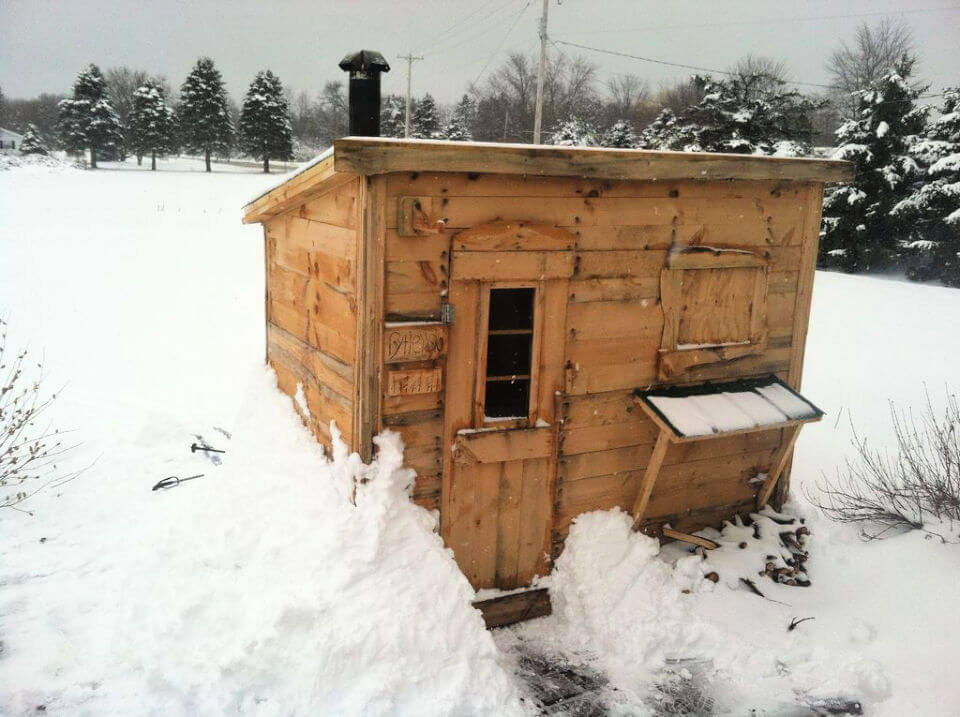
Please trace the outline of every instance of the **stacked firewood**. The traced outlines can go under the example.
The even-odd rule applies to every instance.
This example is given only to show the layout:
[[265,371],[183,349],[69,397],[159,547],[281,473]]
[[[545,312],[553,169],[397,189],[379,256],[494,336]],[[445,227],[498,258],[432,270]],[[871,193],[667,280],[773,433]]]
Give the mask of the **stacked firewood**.
[[[809,587],[811,583],[807,574],[806,566],[809,556],[805,544],[810,532],[806,525],[801,525],[795,529],[779,531],[780,543],[784,550],[779,556],[773,555],[767,555],[764,570],[759,572],[759,576],[767,576],[775,582],[791,586]],[[794,524],[792,520],[786,525]],[[778,565],[779,560],[784,564]]]

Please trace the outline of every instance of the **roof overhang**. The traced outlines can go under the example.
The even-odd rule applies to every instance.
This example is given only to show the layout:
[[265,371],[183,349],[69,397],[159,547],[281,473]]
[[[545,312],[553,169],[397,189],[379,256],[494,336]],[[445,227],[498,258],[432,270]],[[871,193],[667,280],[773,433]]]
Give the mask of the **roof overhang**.
[[592,179],[666,181],[767,180],[813,182],[835,182],[852,180],[855,167],[848,161],[710,153],[697,153],[537,145],[357,137],[335,140],[332,154],[292,176],[289,180],[244,207],[244,223],[260,222],[278,214],[306,198],[323,192],[338,183],[335,178],[403,172],[456,172],[585,178]]

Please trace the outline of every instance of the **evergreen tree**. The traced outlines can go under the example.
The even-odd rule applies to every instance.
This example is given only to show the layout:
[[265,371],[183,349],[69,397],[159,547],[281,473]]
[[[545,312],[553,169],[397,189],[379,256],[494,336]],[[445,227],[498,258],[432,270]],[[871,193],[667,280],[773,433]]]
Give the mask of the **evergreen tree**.
[[268,69],[257,74],[250,86],[244,99],[239,121],[240,143],[242,150],[254,157],[263,161],[264,173],[269,173],[269,158],[284,160],[292,159],[292,129],[287,101],[284,96],[281,81]]
[[550,144],[561,146],[595,146],[599,145],[598,133],[595,127],[588,122],[577,117],[573,117],[560,123],[550,136]]
[[607,130],[600,136],[600,144],[602,147],[619,148],[635,148],[638,144],[638,139],[631,126],[626,120],[618,120]]
[[908,227],[904,248],[907,277],[918,280],[938,279],[948,286],[960,287],[960,88],[946,88],[943,93],[943,106],[938,117],[928,124],[923,136],[911,147],[911,153],[923,168],[908,197],[893,207],[892,214]]
[[381,110],[380,124],[381,136],[388,137],[400,138],[404,137],[405,131],[405,122],[404,118],[405,104],[404,100],[401,96],[391,94],[386,97],[382,105]]
[[839,145],[833,156],[853,161],[857,175],[852,183],[834,186],[825,197],[819,261],[821,266],[838,267],[849,272],[886,269],[894,262],[904,228],[902,217],[890,214],[893,207],[905,197],[920,170],[918,163],[908,154],[912,138],[923,130],[927,109],[914,106],[921,89],[913,89],[905,79],[910,69],[909,64],[902,64],[898,71],[888,74],[868,89],[856,92],[857,110],[856,117],[845,121],[836,132]]
[[91,157],[91,168],[97,168],[98,153],[111,154],[118,152],[123,140],[119,119],[107,99],[105,82],[102,74],[96,65],[92,64],[78,76],[73,88],[73,98],[61,100],[58,105],[58,129],[65,147],[68,151],[79,152],[89,149]]
[[773,155],[780,153],[804,154],[809,152],[808,144],[812,136],[812,114],[821,105],[795,91],[785,91],[783,81],[763,74],[744,74],[721,80],[698,76],[692,78],[701,99],[675,116],[666,109],[643,133],[644,146],[655,149]]
[[418,138],[436,138],[439,134],[441,125],[438,107],[432,95],[428,93],[417,104],[417,106],[413,114],[411,126],[411,136]]
[[156,170],[156,156],[172,152],[176,150],[176,120],[174,111],[164,101],[162,86],[156,81],[149,80],[134,91],[132,103],[128,118],[130,129],[129,145],[132,151],[136,153],[138,160],[148,154],[151,158],[151,170]]
[[440,134],[442,138],[455,141],[472,141],[472,127],[476,114],[476,107],[474,101],[465,93],[461,99],[454,108],[449,121],[445,124]]
[[48,150],[41,140],[39,133],[35,125],[30,124],[25,134],[20,146],[20,153],[23,155],[37,154],[42,155],[48,155]]
[[204,156],[206,171],[211,172],[211,155],[215,152],[225,153],[229,150],[233,139],[233,126],[230,116],[226,93],[221,75],[210,58],[204,57],[199,59],[181,87],[181,101],[177,111],[183,145],[191,152],[202,152]]

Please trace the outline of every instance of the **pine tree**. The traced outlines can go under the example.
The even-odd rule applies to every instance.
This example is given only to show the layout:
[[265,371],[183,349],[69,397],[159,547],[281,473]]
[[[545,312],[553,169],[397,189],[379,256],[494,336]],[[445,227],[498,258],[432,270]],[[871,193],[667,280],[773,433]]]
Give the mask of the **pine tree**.
[[436,138],[439,133],[441,125],[440,121],[439,110],[433,97],[428,92],[417,104],[417,106],[413,114],[411,126],[411,136],[418,138]]
[[41,140],[39,133],[35,125],[30,124],[20,145],[20,153],[23,155],[37,154],[42,155],[48,155],[48,150]]
[[465,93],[455,107],[448,122],[444,126],[440,133],[441,138],[454,141],[472,141],[472,127],[476,114],[476,107],[474,101]]
[[626,120],[618,120],[607,130],[600,136],[600,144],[602,147],[619,148],[633,148],[638,146],[638,139],[631,126]]
[[908,197],[893,207],[892,214],[909,228],[904,243],[904,261],[908,277],[917,280],[939,279],[948,286],[960,287],[960,88],[946,88],[943,93],[943,105],[937,118],[928,124],[923,136],[911,148],[911,153],[923,168]]
[[176,120],[174,111],[165,103],[161,85],[155,81],[149,80],[134,91],[132,104],[128,120],[130,128],[129,146],[138,158],[147,155],[151,156],[151,170],[156,170],[156,156],[172,152],[176,150]]
[[96,65],[92,64],[78,76],[73,88],[73,98],[61,100],[58,106],[58,130],[64,145],[68,151],[79,152],[89,149],[91,156],[91,168],[97,168],[97,152],[112,154],[118,151],[123,141],[119,119],[107,99],[105,82],[102,74]]
[[405,123],[404,116],[405,106],[404,99],[397,95],[388,95],[382,104],[380,122],[381,136],[388,137],[400,138],[404,137],[405,131]]
[[550,144],[561,146],[595,146],[599,145],[598,133],[595,127],[590,123],[577,117],[573,117],[560,123],[550,135]]
[[210,58],[204,57],[199,59],[181,87],[181,101],[177,111],[183,145],[191,152],[200,152],[204,154],[206,171],[211,172],[211,155],[215,152],[226,153],[233,142],[233,127],[230,117],[226,93],[221,75]]
[[902,218],[891,214],[893,207],[905,197],[921,168],[908,152],[913,136],[922,132],[927,109],[914,106],[921,89],[913,89],[905,79],[911,68],[903,63],[897,71],[886,75],[871,87],[854,93],[857,104],[856,117],[845,121],[836,133],[839,143],[833,157],[853,161],[857,170],[853,183],[836,186],[825,196],[819,262],[821,266],[838,267],[849,272],[887,269],[895,260],[904,226]]
[[693,81],[702,99],[675,116],[666,109],[642,134],[644,146],[655,149],[753,154],[807,154],[813,130],[812,115],[821,105],[795,91],[785,91],[783,82],[763,74],[744,74],[727,79],[717,80],[710,77],[694,76]]
[[269,160],[273,158],[281,160],[292,159],[292,129],[287,101],[284,96],[281,82],[269,69],[257,74],[250,86],[244,99],[239,121],[240,144],[242,149],[253,157],[263,161],[264,173],[269,173]]

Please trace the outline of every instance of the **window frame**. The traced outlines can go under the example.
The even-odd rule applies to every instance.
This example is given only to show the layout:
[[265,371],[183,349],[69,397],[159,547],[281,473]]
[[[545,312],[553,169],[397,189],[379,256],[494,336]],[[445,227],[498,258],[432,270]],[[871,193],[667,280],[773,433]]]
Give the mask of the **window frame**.
[[[662,381],[682,378],[685,371],[702,365],[720,363],[762,353],[767,349],[767,305],[769,265],[767,260],[751,251],[734,248],[722,250],[700,250],[692,249],[668,256],[667,265],[661,270],[660,287],[664,324],[658,358],[658,378]],[[684,308],[683,284],[687,271],[721,271],[725,269],[757,269],[752,293],[748,334],[742,342],[707,344],[680,347],[679,330]]]
[[[502,430],[534,427],[540,417],[539,396],[540,370],[542,347],[543,321],[543,292],[542,281],[485,281],[480,283],[481,295],[478,316],[473,425],[474,429]],[[491,291],[497,289],[514,289],[517,288],[533,289],[533,316],[531,341],[529,389],[527,413],[526,417],[517,419],[501,418],[486,419],[485,413],[487,374],[487,360],[490,300]]]

